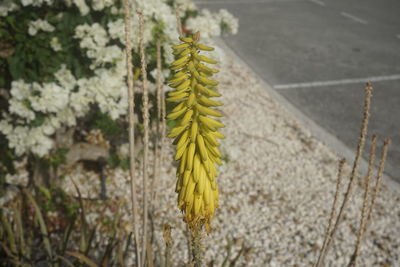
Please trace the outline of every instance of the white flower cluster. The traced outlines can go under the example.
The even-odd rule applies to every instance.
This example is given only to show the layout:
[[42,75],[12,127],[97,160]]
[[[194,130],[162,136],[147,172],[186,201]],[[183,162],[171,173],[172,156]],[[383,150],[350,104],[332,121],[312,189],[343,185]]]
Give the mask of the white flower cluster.
[[32,36],[36,35],[38,31],[43,30],[41,31],[49,32],[53,32],[55,29],[55,27],[45,20],[37,19],[39,20],[31,21],[29,24],[28,33]]
[[[86,54],[90,63],[90,67],[94,72],[95,76],[76,79],[64,65],[54,75],[55,81],[46,83],[27,83],[21,80],[12,82],[11,95],[8,114],[4,114],[0,123],[0,132],[4,134],[8,140],[10,147],[14,149],[17,155],[22,155],[29,152],[42,156],[46,155],[54,146],[54,134],[57,130],[76,125],[79,118],[87,115],[93,105],[97,106],[101,112],[108,114],[113,120],[126,116],[128,107],[126,80],[125,51],[116,42],[125,43],[124,28],[124,22],[121,18],[108,22],[106,29],[98,23],[77,25],[74,37]],[[171,44],[177,40],[178,36],[176,18],[174,9],[168,5],[166,0],[136,0],[134,6],[143,11],[145,20],[144,41],[147,46],[153,39],[152,32],[155,26],[163,25],[163,33],[168,39],[162,43],[163,54],[165,62],[170,64],[174,59],[172,53]],[[235,32],[237,28],[237,21],[226,11],[214,15],[204,9],[197,18],[189,19],[187,27],[193,30],[201,30],[203,40],[221,33],[221,22],[231,23],[231,32]],[[76,5],[82,15],[88,14],[91,10],[100,11],[107,7],[111,7],[115,0],[64,0],[69,6]],[[44,20],[38,19],[29,24],[28,34],[34,35],[39,31],[53,32],[56,28]],[[133,9],[131,23],[133,49],[138,52],[139,40],[138,42],[139,27],[138,16]],[[191,0],[175,0],[180,11],[196,9]],[[51,5],[53,0],[21,0],[24,6],[30,5],[37,6],[44,4]],[[0,15],[4,14],[19,7],[9,1],[0,5]],[[61,51],[62,47],[56,36],[50,40],[50,45],[54,51]],[[112,6],[111,10],[113,14],[123,14],[123,10]],[[163,78],[168,77],[170,70],[163,70]],[[151,76],[156,77],[156,70],[148,70]],[[155,84],[149,84],[149,88],[155,88]]]
[[223,24],[223,26],[227,27],[228,32],[232,34],[237,34],[239,25],[238,20],[237,18],[236,18],[230,13],[225,9],[221,9],[218,13],[219,18],[220,20],[220,24]]
[[[77,6],[81,14],[81,15],[85,16],[86,15],[90,12],[90,10],[88,6],[85,1],[86,0],[72,0],[73,4]],[[67,0],[67,2],[71,2],[71,0]]]
[[[71,102],[79,92],[74,92],[76,81],[72,74],[63,66],[55,75],[57,82],[46,83],[42,84],[36,83],[29,84],[22,81],[14,81],[12,84],[9,112],[4,119],[0,121],[0,132],[7,137],[10,147],[15,149],[16,155],[21,155],[29,151],[41,156],[46,155],[53,146],[53,141],[51,137],[57,129],[63,126],[72,126],[76,124],[76,117],[80,113],[75,109],[76,103]],[[35,119],[38,119],[37,114],[43,117],[43,120],[39,126],[30,126]],[[17,120],[14,119],[17,115]]]
[[53,4],[53,0],[21,0],[22,7],[23,6],[30,6],[30,5],[38,7],[43,5],[44,4],[50,5],[49,6]]
[[50,44],[52,49],[56,52],[61,51],[62,49],[62,47],[60,43],[58,38],[57,37],[53,37],[51,40]]
[[211,13],[208,9],[203,9],[200,13],[200,15],[194,18],[189,18],[187,22],[187,28],[195,32],[200,30],[202,38],[210,38],[213,36],[217,36],[221,35],[221,26],[226,27],[227,32],[232,34],[236,34],[238,30],[238,20],[231,15],[226,9],[222,9],[217,13]]
[[8,15],[8,13],[18,9],[20,7],[13,1],[15,0],[3,0],[0,4],[0,17],[4,17]]
[[[99,23],[95,23],[91,25],[86,24],[80,25],[76,28],[75,34],[75,38],[80,39],[80,47],[87,50],[86,54],[88,58],[92,59],[91,70],[102,66],[106,63],[115,63],[124,59],[124,55],[123,51],[116,45],[106,46],[110,39],[108,33]],[[123,27],[119,30],[123,33]]]

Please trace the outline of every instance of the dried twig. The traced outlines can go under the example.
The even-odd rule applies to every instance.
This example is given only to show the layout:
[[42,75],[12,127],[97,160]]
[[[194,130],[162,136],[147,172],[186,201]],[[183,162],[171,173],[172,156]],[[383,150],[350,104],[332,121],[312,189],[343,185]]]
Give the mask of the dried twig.
[[[347,205],[358,169],[361,159],[364,147],[367,134],[369,118],[369,113],[371,101],[372,93],[372,84],[367,82],[365,89],[365,97],[363,117],[360,135],[355,158],[348,185],[345,194],[344,198],[334,225],[326,244],[324,253],[321,257],[323,259],[327,253],[329,249],[330,244],[335,234],[343,215],[343,213]],[[323,260],[321,260],[316,266],[320,267],[319,266],[323,265]]]
[[127,75],[128,90],[129,112],[129,135],[130,175],[131,195],[133,224],[135,239],[135,244],[136,260],[137,266],[141,266],[139,246],[138,213],[138,203],[136,195],[135,172],[134,144],[134,92],[133,88],[134,84],[133,77],[132,51],[131,32],[130,26],[131,24],[131,14],[129,0],[124,0],[125,20],[125,39],[126,53]]
[[152,203],[152,207],[155,207],[154,203],[156,199],[157,191],[156,185],[160,174],[160,170],[162,166],[164,138],[165,132],[165,126],[164,125],[165,121],[163,113],[163,106],[165,106],[165,103],[163,103],[163,85],[161,79],[162,75],[161,48],[161,42],[159,38],[156,43],[157,55],[157,77],[156,81],[157,93],[156,92],[157,98],[157,115],[156,136],[155,149],[154,172],[152,184],[151,189],[152,193],[151,195]]
[[183,31],[181,22],[179,13],[180,5],[181,4],[177,4],[175,7],[175,13],[177,21],[177,27],[179,35],[179,36],[183,36]]
[[373,208],[374,208],[377,195],[379,193],[381,181],[383,177],[383,174],[386,160],[387,156],[388,148],[391,143],[391,139],[389,138],[384,141],[383,149],[382,150],[380,162],[377,176],[375,186],[372,192],[371,200],[371,204],[369,209],[368,212],[367,221],[364,227],[368,227],[368,223],[370,222]]
[[366,179],[365,189],[364,191],[363,202],[360,221],[360,225],[359,230],[357,234],[357,238],[355,250],[349,264],[349,266],[356,266],[358,257],[360,253],[361,244],[363,239],[363,236],[365,232],[365,224],[367,216],[368,204],[368,198],[370,193],[370,189],[369,187],[375,160],[376,152],[376,146],[377,136],[373,134],[371,144],[370,155],[368,163],[368,169]]
[[314,266],[319,266],[319,265],[323,260],[325,255],[325,251],[327,242],[330,237],[330,235],[332,228],[333,222],[336,215],[337,203],[339,195],[340,188],[343,170],[344,165],[346,161],[343,157],[339,162],[336,184],[336,189],[333,203],[331,211],[328,225],[325,236],[316,265]]
[[144,47],[144,20],[142,11],[137,11],[139,18],[139,38],[140,48],[141,70],[142,79],[143,99],[143,116],[144,136],[143,141],[144,145],[143,168],[143,229],[142,256],[142,267],[145,263],[147,244],[147,238],[148,204],[148,182],[147,184],[148,176],[148,159],[149,137],[149,126],[148,93],[146,63]]

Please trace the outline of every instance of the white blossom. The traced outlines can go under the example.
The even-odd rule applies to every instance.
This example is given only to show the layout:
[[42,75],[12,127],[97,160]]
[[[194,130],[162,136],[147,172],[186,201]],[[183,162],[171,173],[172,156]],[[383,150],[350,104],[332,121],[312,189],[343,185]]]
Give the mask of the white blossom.
[[4,1],[0,3],[0,17],[4,17],[8,15],[8,13],[19,9],[19,6],[12,0],[2,0]]
[[38,19],[39,20],[31,21],[29,24],[29,26],[28,31],[29,35],[33,36],[37,34],[37,32],[41,30],[47,32],[53,32],[55,29],[55,27],[53,26],[48,22],[46,20]]
[[93,10],[100,11],[104,9],[106,7],[112,6],[114,3],[114,1],[112,0],[92,0],[91,4],[91,8],[92,6]]
[[37,7],[42,6],[44,4],[50,5],[49,6],[53,4],[53,0],[21,0],[21,4],[24,6],[28,6],[31,5]]
[[236,18],[230,13],[225,9],[221,9],[218,14],[219,15],[220,23],[226,26],[229,33],[233,34],[237,34],[239,25],[238,23],[238,19]]
[[90,10],[85,1],[86,0],[72,0],[73,4],[75,4],[78,8],[81,14],[81,15],[85,16],[86,15],[90,12]]
[[220,26],[219,21],[216,16],[212,14],[209,10],[205,9],[203,9],[200,13],[200,15],[194,18],[190,18],[188,19],[186,24],[187,28],[193,31],[194,32],[200,31],[201,33],[201,37],[204,38],[210,38],[213,36],[218,36],[221,34],[221,30]]
[[62,49],[61,45],[58,38],[57,37],[53,37],[50,42],[50,45],[55,52],[61,51]]

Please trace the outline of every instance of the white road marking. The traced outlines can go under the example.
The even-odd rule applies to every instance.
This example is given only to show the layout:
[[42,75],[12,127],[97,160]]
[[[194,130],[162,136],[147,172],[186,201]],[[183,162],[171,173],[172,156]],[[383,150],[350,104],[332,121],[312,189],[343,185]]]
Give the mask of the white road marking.
[[317,0],[308,0],[313,3],[321,6],[325,6],[325,3],[321,1]]
[[399,40],[400,38],[400,34],[397,34],[396,36]]
[[345,17],[350,19],[356,22],[363,24],[367,24],[369,23],[365,20],[357,17],[351,14],[345,12],[341,12],[340,14]]
[[323,87],[336,85],[351,84],[363,83],[372,82],[378,82],[385,81],[400,80],[400,74],[393,74],[395,75],[382,76],[368,77],[364,78],[346,79],[339,80],[323,81],[319,81],[300,83],[285,84],[275,85],[272,87],[275,89],[291,89],[309,87]]

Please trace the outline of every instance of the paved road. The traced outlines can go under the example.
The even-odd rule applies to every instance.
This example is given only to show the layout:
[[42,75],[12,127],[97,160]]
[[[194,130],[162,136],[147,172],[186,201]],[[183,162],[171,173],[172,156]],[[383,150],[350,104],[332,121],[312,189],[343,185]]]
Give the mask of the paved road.
[[370,133],[376,133],[383,137],[391,137],[393,141],[389,154],[387,174],[400,182],[400,1],[395,0],[231,0],[195,1],[200,8],[205,7],[211,10],[225,8],[239,18],[240,27],[238,35],[223,37],[227,44],[267,82],[273,86],[275,90],[316,123],[338,138],[349,148],[356,148],[362,112],[364,85],[367,80],[374,81],[373,105],[370,126]]

